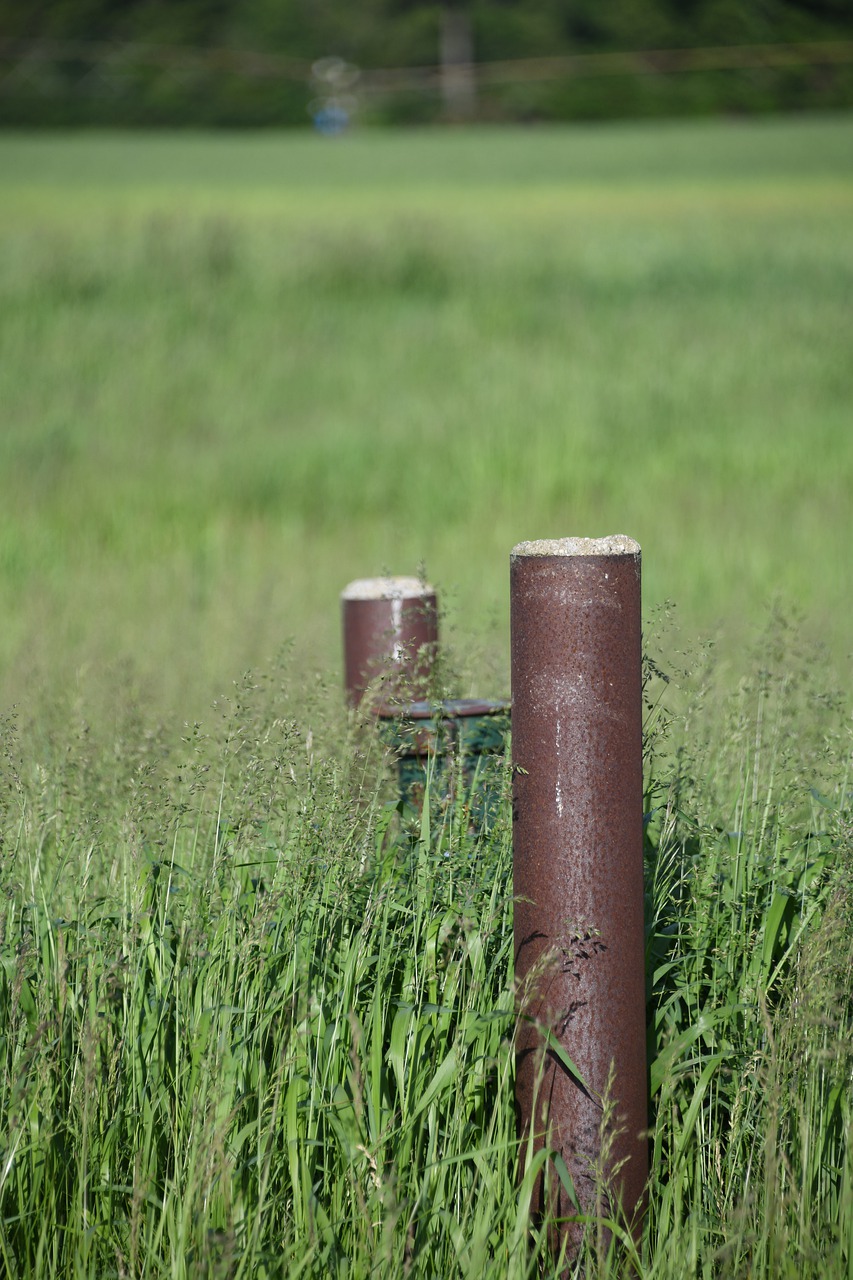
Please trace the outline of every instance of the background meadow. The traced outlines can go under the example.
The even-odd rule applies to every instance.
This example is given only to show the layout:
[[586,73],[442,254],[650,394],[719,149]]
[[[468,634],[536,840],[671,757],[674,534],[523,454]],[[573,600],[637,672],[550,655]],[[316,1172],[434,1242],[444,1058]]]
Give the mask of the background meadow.
[[652,1175],[646,1233],[635,1249],[615,1218],[589,1224],[578,1275],[849,1277],[853,1256],[853,1164],[849,1148],[853,965],[849,666],[853,457],[850,313],[853,278],[853,122],[844,118],[308,137],[304,134],[0,136],[0,1260],[10,1277],[536,1276],[557,1274],[545,1223],[530,1223],[530,1181],[518,1187],[513,1090],[511,823],[506,794],[490,828],[472,834],[465,802],[400,813],[387,756],[341,709],[338,592],[353,577],[424,570],[442,593],[448,692],[488,696],[508,691],[508,551],[522,538],[627,532],[643,545],[648,661],[646,893]]
[[467,681],[480,695],[507,689],[508,550],[525,537],[628,532],[643,544],[646,605],[675,601],[686,636],[744,635],[778,598],[839,661],[848,655],[852,468],[849,309],[853,267],[851,123],[844,119],[369,136],[327,142],[310,136],[6,136],[0,140],[2,492],[0,503],[0,675],[7,703],[35,671],[36,684],[123,660],[169,715],[176,695],[199,713],[232,680],[292,639],[302,663],[334,673],[339,663],[337,592],[352,577],[425,568],[443,592]]

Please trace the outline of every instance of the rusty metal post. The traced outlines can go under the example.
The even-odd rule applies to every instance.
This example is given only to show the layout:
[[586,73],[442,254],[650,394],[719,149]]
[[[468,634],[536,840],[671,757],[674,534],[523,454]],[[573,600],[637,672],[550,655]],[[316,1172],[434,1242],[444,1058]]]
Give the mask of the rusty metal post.
[[[648,1170],[645,1011],[642,814],[642,735],[640,546],[620,535],[599,539],[570,538],[518,544],[511,554],[513,816],[516,973],[520,1016],[517,1046],[517,1099],[524,1150],[532,1129],[535,1149],[546,1142],[564,1157],[582,1213],[610,1210],[602,1198],[605,1183],[639,1226]],[[547,1205],[561,1217],[577,1213],[554,1168],[537,1182],[535,1209],[541,1213]],[[581,1229],[568,1226],[570,1251],[577,1247]],[[605,1125],[602,1102],[608,1092],[613,1114]],[[566,1055],[584,1082],[574,1077]]]
[[428,697],[438,638],[437,596],[433,587],[413,577],[386,577],[358,580],[350,583],[341,594],[342,602],[345,688],[350,705],[358,706],[370,685],[376,684],[378,697],[384,703]]

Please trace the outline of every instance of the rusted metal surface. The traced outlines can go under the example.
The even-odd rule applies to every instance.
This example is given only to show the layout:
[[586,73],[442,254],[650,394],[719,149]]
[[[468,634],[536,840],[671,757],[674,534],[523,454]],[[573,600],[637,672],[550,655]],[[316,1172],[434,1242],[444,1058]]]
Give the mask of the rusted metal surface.
[[[647,1123],[642,836],[642,736],[640,547],[633,540],[619,536],[605,539],[575,539],[519,544],[511,555],[513,817],[516,971],[520,1017],[517,1046],[517,1099],[522,1140],[533,1130],[537,1149],[545,1140],[563,1156],[583,1213],[610,1207],[601,1201],[603,1180],[637,1223],[642,1213],[648,1168]],[[577,1212],[553,1167],[536,1188],[536,1210],[544,1210],[546,1197],[560,1216]],[[612,1069],[613,1119],[604,1127],[602,1102]],[[549,1031],[582,1076],[585,1088],[547,1042]],[[581,1229],[568,1226],[570,1247],[576,1246]]]
[[349,584],[342,593],[342,604],[345,688],[351,705],[359,705],[369,688],[379,702],[398,702],[428,697],[438,637],[437,593],[430,585],[409,576],[357,580]]

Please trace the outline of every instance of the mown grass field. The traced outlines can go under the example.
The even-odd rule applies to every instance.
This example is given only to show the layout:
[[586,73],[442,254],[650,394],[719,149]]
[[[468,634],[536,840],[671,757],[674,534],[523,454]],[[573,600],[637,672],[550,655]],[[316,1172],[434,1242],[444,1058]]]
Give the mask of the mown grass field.
[[487,696],[507,689],[508,551],[522,538],[625,532],[642,542],[650,666],[645,847],[652,1178],[643,1241],[590,1221],[577,1275],[849,1277],[853,1266],[853,1161],[849,1150],[853,973],[853,859],[849,661],[853,460],[850,312],[853,277],[853,121],[840,119],[558,130],[358,135],[333,143],[302,135],[0,137],[0,1127],[0,1267],[13,1277],[542,1276],[560,1272],[519,1178],[514,1109],[511,820],[506,796],[492,828],[473,836],[463,802],[409,823],[396,810],[389,761],[341,710],[337,592],[353,577],[425,568],[444,598],[448,691]]

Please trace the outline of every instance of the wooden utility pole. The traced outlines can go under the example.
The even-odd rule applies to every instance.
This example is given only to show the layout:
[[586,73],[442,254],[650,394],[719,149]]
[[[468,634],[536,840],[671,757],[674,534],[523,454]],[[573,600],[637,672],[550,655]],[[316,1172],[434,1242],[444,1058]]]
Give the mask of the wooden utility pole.
[[441,88],[445,114],[450,120],[464,120],[472,118],[476,112],[476,84],[474,68],[473,34],[471,18],[467,8],[445,5],[441,11],[440,47]]

